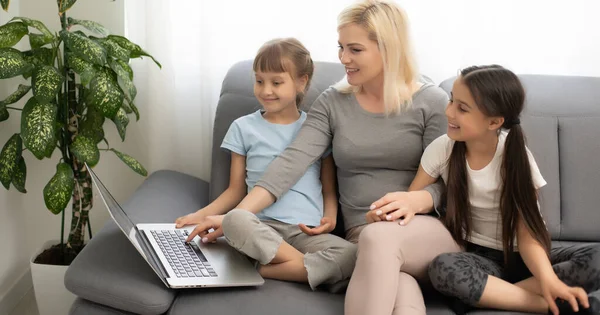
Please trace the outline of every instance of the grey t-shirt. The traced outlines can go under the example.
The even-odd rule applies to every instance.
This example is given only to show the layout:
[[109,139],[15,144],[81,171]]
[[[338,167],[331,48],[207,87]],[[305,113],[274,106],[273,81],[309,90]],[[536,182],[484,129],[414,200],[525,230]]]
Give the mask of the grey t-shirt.
[[[361,107],[353,93],[348,94],[342,93],[331,87],[324,91],[311,106],[306,120],[295,139],[281,155],[270,164],[263,176],[256,184],[266,189],[278,199],[300,179],[308,167],[323,155],[332,144],[333,156],[336,164],[341,208],[346,229],[366,223],[365,215],[372,203],[389,192],[406,191],[415,177],[424,148],[435,139],[446,132],[447,123],[444,112],[449,96],[440,88],[431,84],[426,84],[413,95],[412,109],[400,115],[387,116],[368,112]],[[435,208],[438,208],[444,184],[439,182],[425,188],[432,194]]]

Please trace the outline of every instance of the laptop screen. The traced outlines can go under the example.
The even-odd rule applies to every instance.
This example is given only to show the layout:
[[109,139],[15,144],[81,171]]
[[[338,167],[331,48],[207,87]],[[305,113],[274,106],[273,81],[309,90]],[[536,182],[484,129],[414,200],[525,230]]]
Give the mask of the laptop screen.
[[139,237],[138,236],[139,232],[137,228],[108,190],[103,184],[92,169],[88,167],[88,169],[93,179],[93,183],[99,191],[103,200],[104,201],[109,212],[116,223],[126,235],[141,254],[146,258],[143,250],[138,241]]

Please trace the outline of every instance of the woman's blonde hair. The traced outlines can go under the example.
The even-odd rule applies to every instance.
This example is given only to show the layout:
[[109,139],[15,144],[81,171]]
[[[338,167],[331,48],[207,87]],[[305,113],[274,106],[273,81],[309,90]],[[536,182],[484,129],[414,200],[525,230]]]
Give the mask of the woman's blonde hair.
[[[364,28],[369,33],[369,39],[377,42],[383,61],[384,84],[383,88],[384,94],[384,102],[386,114],[400,114],[411,108],[412,102],[412,97],[418,78],[418,72],[412,49],[409,33],[408,20],[405,12],[396,3],[379,0],[364,0],[344,9],[338,16],[338,30],[350,24],[355,24]],[[345,78],[333,86],[342,93],[360,92],[361,86],[351,86]]]

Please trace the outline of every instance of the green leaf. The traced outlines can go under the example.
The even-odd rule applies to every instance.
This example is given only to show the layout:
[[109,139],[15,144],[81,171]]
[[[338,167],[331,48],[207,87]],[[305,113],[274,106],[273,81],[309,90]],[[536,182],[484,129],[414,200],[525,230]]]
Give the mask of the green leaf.
[[126,71],[120,64],[115,61],[110,61],[109,64],[111,68],[117,75],[117,80],[118,84],[121,89],[125,94],[126,99],[129,101],[133,101],[137,94],[137,90],[133,82],[130,78],[129,72]]
[[129,104],[128,104],[131,109],[134,113],[136,117],[136,121],[139,121],[140,115],[139,111],[135,104],[133,102],[129,102]]
[[34,95],[40,103],[45,103],[51,101],[52,99],[56,99],[56,95],[59,91],[62,83],[63,82],[63,78],[59,72],[54,67],[48,66],[43,66],[35,70],[32,78],[33,90]]
[[129,77],[132,81],[134,77],[134,73],[130,66],[129,66],[127,62],[126,62],[122,60],[118,59],[114,61],[117,62],[123,69],[129,73]]
[[114,149],[111,149],[122,161],[134,171],[139,174],[143,176],[147,176],[147,172],[145,168],[136,160],[130,156],[126,154],[120,152]]
[[52,49],[44,47],[39,48],[23,52],[23,56],[28,63],[37,66],[54,66],[54,58]]
[[60,13],[63,13],[70,9],[75,3],[78,0],[58,0],[59,2],[59,9]]
[[27,191],[25,187],[26,181],[26,177],[27,173],[26,164],[24,159],[21,155],[17,163],[17,166],[13,175],[12,181],[13,185],[19,192],[23,193],[27,193]]
[[80,75],[81,81],[82,84],[87,87],[96,74],[96,69],[94,65],[74,55],[69,53],[67,57],[67,63],[76,73]]
[[21,156],[22,148],[22,140],[19,134],[14,134],[6,143],[0,153],[0,181],[5,188],[9,190],[10,183],[17,168],[17,164],[18,160]]
[[109,30],[100,24],[96,22],[87,20],[81,20],[70,18],[69,16],[68,21],[69,26],[75,25],[79,25],[84,27],[90,31],[98,34],[104,36],[108,36],[110,32],[109,31]]
[[129,123],[129,118],[127,114],[123,108],[120,108],[117,114],[113,120],[117,128],[119,134],[123,142],[125,140],[126,132],[126,128]]
[[30,91],[31,87],[31,86],[20,84],[17,89],[18,90],[14,92],[4,100],[0,102],[0,107],[16,103],[17,102],[25,95]]
[[92,108],[88,108],[83,120],[80,125],[79,132],[80,135],[93,140],[96,144],[102,141],[104,137],[104,133],[103,126],[105,118],[101,113],[97,111]]
[[55,129],[56,128],[55,121],[57,113],[57,108],[54,104],[48,103],[39,103],[35,97],[32,97],[26,104],[22,111],[21,122],[21,133],[25,147],[31,151],[35,157],[41,160],[45,157],[50,156],[56,147],[57,139]]
[[54,38],[49,38],[41,34],[30,33],[29,35],[29,39],[30,45],[32,49],[36,49],[48,44],[52,42]]
[[0,48],[12,47],[18,43],[22,38],[24,36],[28,33],[28,28],[24,23],[20,22],[11,22],[13,23],[8,23],[4,25],[0,26]]
[[5,79],[14,77],[22,74],[30,70],[32,66],[26,62],[21,52],[15,49],[11,48],[0,48],[0,79]]
[[10,0],[0,0],[0,4],[1,4],[3,10],[7,12],[8,12],[8,11]]
[[111,119],[114,118],[122,104],[123,103],[124,95],[119,87],[114,74],[110,69],[103,68],[91,82],[86,95],[86,103],[100,111],[104,116]]
[[70,51],[75,54],[82,59],[87,61],[101,66],[105,65],[107,60],[106,51],[102,46],[87,37],[76,32],[73,33],[63,30],[60,33],[60,34]]
[[31,19],[24,17],[14,17],[11,21],[21,20],[23,23],[29,27],[35,28],[41,32],[47,40],[53,40],[54,36],[44,24],[40,21]]
[[7,109],[6,110],[6,106],[0,106],[0,122],[7,120],[10,116],[10,115]]
[[61,213],[66,207],[69,201],[71,200],[74,187],[74,175],[73,171],[69,165],[65,163],[61,163],[57,165],[57,169],[55,175],[50,180],[44,188],[43,193],[46,207],[55,215]]
[[121,107],[127,114],[129,114],[133,113],[133,111],[131,107],[130,106],[127,101],[124,101]]
[[106,38],[114,41],[127,50],[130,51],[130,58],[138,58],[142,56],[147,56],[151,58],[156,63],[159,68],[162,68],[162,65],[153,57],[147,53],[138,45],[133,43],[126,38],[121,36],[115,35],[111,35]]
[[100,158],[100,153],[94,140],[89,138],[82,135],[75,136],[75,138],[70,147],[71,151],[78,160],[83,163],[88,163],[91,167],[95,166],[98,162]]
[[108,55],[117,59],[122,60],[128,62],[130,58],[130,52],[113,41],[109,39],[96,39],[95,41],[99,44],[105,48],[108,53]]

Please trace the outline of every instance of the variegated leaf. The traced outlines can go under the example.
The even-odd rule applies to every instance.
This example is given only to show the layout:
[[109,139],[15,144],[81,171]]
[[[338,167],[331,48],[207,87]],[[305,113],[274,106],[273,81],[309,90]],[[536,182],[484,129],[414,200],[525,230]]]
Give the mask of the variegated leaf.
[[18,90],[14,92],[4,100],[0,102],[0,107],[16,103],[17,102],[25,95],[30,91],[31,87],[31,86],[20,84],[17,89]]
[[118,60],[115,60],[123,69],[129,73],[129,77],[132,81],[134,77],[134,73],[130,66],[129,67],[128,63],[122,60],[116,59]]
[[22,53],[16,49],[10,48],[0,48],[0,79],[11,78],[22,74],[30,70],[32,66],[27,63],[24,58]]
[[137,90],[133,82],[130,78],[129,74],[120,64],[115,61],[110,61],[109,64],[111,68],[117,75],[117,81],[121,89],[125,94],[126,99],[130,102],[134,100],[137,94]]
[[7,109],[6,110],[6,106],[0,106],[0,122],[7,120],[10,116],[10,115]]
[[69,165],[65,163],[61,163],[57,165],[57,169],[55,175],[50,180],[44,188],[43,193],[46,207],[55,215],[61,213],[66,207],[69,201],[71,200],[75,182],[74,181],[74,175],[73,171]]
[[35,66],[53,66],[54,64],[53,53],[51,49],[44,47],[34,49],[32,50],[23,52],[24,57],[27,62]]
[[156,63],[159,68],[162,68],[162,65],[152,56],[147,53],[138,45],[133,43],[126,38],[121,36],[115,35],[111,35],[107,38],[114,41],[127,50],[130,51],[130,58],[138,58],[142,56],[147,56],[151,58]]
[[96,144],[102,141],[104,134],[103,125],[105,118],[101,113],[91,107],[87,109],[87,110],[83,120],[80,125],[79,130],[79,134],[85,137],[92,139]]
[[67,60],[68,64],[76,73],[80,75],[81,81],[82,84],[87,87],[96,74],[96,67],[92,64],[78,57],[73,54],[68,54]]
[[127,114],[129,114],[133,113],[133,111],[131,107],[129,105],[128,101],[124,101],[121,107]]
[[10,0],[0,0],[0,4],[3,10],[7,12],[8,12],[9,4],[10,4]]
[[27,171],[26,164],[24,159],[21,155],[17,163],[17,166],[13,175],[12,181],[13,185],[19,192],[23,193],[27,193],[27,191],[25,187],[26,183],[26,179]]
[[70,18],[69,16],[68,21],[69,26],[75,25],[79,25],[84,27],[88,30],[103,36],[108,36],[110,32],[109,31],[109,30],[100,24],[96,22],[87,20],[81,20]]
[[24,23],[20,22],[12,22],[4,25],[0,26],[0,48],[12,47],[18,43],[22,38],[24,36],[28,33],[28,28]]
[[32,49],[36,49],[48,44],[52,42],[54,38],[49,38],[41,34],[30,33],[29,35],[29,39],[30,45]]
[[126,128],[129,123],[129,118],[127,114],[123,108],[120,108],[117,114],[113,120],[117,128],[119,134],[123,142],[125,140],[126,132]]
[[78,0],[58,0],[59,2],[59,9],[60,13],[63,13],[70,9],[75,3]]
[[122,104],[124,98],[124,94],[119,87],[113,71],[106,68],[103,68],[90,83],[90,85],[86,95],[86,103],[98,110],[106,117],[111,119],[114,118]]
[[114,149],[111,149],[117,156],[120,159],[135,172],[143,176],[147,176],[147,171],[137,160],[130,156],[126,154],[120,152]]
[[70,32],[63,30],[59,33],[72,53],[76,54],[79,57],[89,62],[102,66],[106,63],[107,59],[106,54],[106,50],[102,46],[85,36],[80,33],[74,32]]
[[130,52],[113,41],[109,39],[96,39],[95,41],[106,49],[108,55],[117,59],[122,60],[128,62],[129,60]]
[[83,163],[88,163],[91,167],[95,166],[98,162],[100,158],[100,153],[95,142],[91,139],[82,135],[77,135],[70,146],[70,150],[79,161]]
[[57,108],[54,104],[48,103],[39,103],[35,97],[32,97],[26,104],[22,111],[21,122],[21,133],[25,147],[31,151],[35,157],[41,160],[45,157],[50,156],[56,147],[57,140],[55,130],[56,126],[55,122],[57,113]]
[[54,36],[46,26],[40,21],[31,19],[24,17],[16,17],[11,20],[12,21],[21,20],[24,24],[28,26],[36,29],[40,31],[44,35],[47,40],[53,40]]
[[14,134],[6,143],[0,153],[0,181],[5,188],[8,189],[13,177],[15,170],[16,172],[18,159],[21,157],[22,147],[22,140],[19,134]]
[[41,103],[45,103],[50,101],[56,98],[56,95],[60,89],[63,79],[61,75],[54,67],[48,66],[44,66],[35,69],[32,79],[33,89],[33,93],[37,100]]

